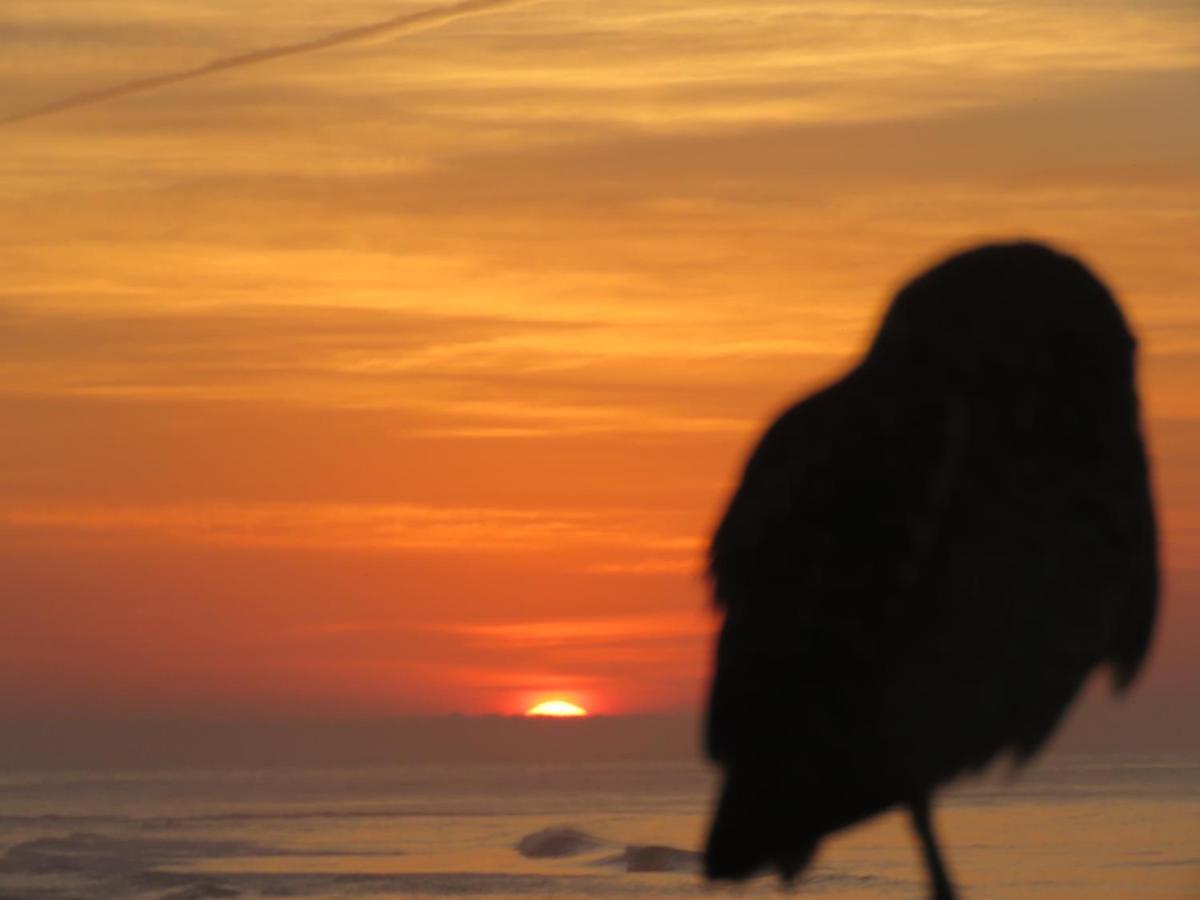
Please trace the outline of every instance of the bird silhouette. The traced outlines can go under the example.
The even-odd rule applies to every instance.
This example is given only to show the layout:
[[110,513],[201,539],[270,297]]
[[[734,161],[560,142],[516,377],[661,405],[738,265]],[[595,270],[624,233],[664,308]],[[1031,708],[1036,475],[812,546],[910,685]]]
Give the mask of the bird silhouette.
[[895,806],[908,807],[937,900],[955,897],[930,820],[933,794],[942,784],[1008,753],[1020,765],[1038,752],[1094,668],[1110,666],[1116,691],[1127,688],[1143,664],[1152,634],[1158,591],[1156,532],[1134,380],[1135,341],[1111,292],[1080,262],[1041,244],[1022,242],[981,246],[951,257],[901,288],[863,360],[845,377],[785,411],[761,438],[712,540],[709,561],[716,603],[724,610],[708,712],[706,749],[725,775],[705,852],[706,875],[715,879],[739,879],[772,867],[788,882],[804,870],[825,835]]

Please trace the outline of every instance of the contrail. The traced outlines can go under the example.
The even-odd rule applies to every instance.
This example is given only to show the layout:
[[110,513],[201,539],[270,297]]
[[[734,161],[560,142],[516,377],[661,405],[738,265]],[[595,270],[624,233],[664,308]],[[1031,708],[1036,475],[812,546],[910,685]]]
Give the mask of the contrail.
[[117,85],[81,93],[29,110],[0,118],[0,126],[11,124],[170,86],[216,73],[282,58],[336,47],[375,37],[413,32],[440,25],[459,18],[522,4],[530,0],[464,0],[458,3],[406,14],[371,24],[359,26],[302,42],[257,50],[216,60],[195,68],[134,80]]

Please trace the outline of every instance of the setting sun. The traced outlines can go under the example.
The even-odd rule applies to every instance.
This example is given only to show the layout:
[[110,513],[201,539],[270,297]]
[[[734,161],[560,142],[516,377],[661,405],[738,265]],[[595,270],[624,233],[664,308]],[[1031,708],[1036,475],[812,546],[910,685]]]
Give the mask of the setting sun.
[[587,710],[575,704],[562,700],[551,700],[539,703],[526,711],[525,716],[568,717],[579,717],[588,715]]

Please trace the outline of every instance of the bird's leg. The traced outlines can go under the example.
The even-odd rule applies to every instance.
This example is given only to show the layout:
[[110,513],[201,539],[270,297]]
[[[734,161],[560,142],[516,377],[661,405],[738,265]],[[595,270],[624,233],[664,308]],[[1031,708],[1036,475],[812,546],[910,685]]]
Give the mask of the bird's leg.
[[914,826],[921,843],[933,890],[932,897],[936,900],[955,900],[956,895],[942,860],[932,826],[929,795],[925,794],[914,800],[910,804]]
[[782,884],[786,886],[792,886],[799,874],[806,869],[816,852],[817,842],[809,840],[796,845],[780,849],[775,856],[775,863],[779,871]]

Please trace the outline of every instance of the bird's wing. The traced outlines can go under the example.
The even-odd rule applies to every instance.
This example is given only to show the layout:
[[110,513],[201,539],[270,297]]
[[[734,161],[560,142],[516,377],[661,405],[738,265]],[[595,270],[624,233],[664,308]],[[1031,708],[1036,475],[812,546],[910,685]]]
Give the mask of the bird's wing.
[[954,404],[923,399],[930,394],[882,384],[861,368],[842,381],[785,412],[767,432],[747,463],[743,479],[716,531],[710,549],[710,569],[716,601],[725,611],[709,705],[708,750],[713,759],[726,760],[740,746],[761,748],[783,721],[800,722],[811,732],[836,732],[839,701],[832,693],[847,688],[885,645],[904,599],[904,588],[921,564],[922,550],[935,539],[940,501],[953,479],[959,445]]

